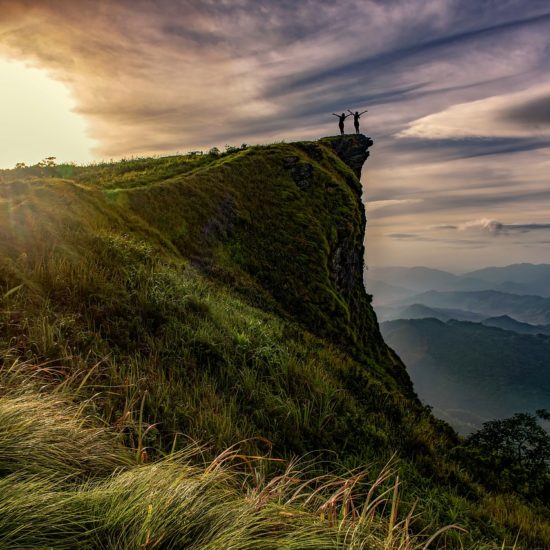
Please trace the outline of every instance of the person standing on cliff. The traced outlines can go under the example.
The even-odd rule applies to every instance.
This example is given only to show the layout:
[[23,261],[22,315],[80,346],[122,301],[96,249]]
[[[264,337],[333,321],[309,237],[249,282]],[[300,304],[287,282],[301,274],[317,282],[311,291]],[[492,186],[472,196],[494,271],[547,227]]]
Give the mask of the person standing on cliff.
[[352,115],[348,115],[344,113],[343,113],[340,115],[339,115],[335,113],[331,113],[335,116],[338,117],[339,121],[339,127],[341,135],[345,134],[344,133],[344,122],[347,117]]
[[354,121],[355,133],[358,134],[360,133],[359,128],[359,120],[362,114],[363,114],[369,111],[366,110],[360,113],[356,110],[354,114],[351,110],[347,110],[351,114],[347,116],[352,116],[354,117]]

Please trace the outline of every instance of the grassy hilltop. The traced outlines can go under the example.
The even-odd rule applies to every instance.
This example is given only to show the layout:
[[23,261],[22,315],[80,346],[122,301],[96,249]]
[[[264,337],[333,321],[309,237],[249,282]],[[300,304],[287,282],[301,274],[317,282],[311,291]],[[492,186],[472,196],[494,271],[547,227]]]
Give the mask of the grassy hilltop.
[[[313,142],[242,148],[228,153],[140,159],[82,167],[66,165],[0,170],[0,347],[0,547],[205,548],[421,548],[442,527],[459,524],[468,532],[450,528],[434,538],[430,547],[511,548],[519,531],[518,548],[550,547],[550,525],[544,511],[511,495],[491,495],[451,458],[460,441],[450,428],[437,420],[417,400],[402,362],[384,343],[362,282],[365,219],[358,174],[372,142],[363,136],[344,136]],[[308,455],[296,466],[293,458]]]

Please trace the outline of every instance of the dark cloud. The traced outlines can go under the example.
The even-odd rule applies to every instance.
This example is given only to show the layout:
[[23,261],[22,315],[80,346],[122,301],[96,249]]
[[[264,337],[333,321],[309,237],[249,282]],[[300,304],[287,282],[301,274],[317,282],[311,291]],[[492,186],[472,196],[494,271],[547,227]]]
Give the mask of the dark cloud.
[[550,224],[541,224],[537,223],[525,224],[506,224],[493,220],[491,220],[488,231],[493,234],[527,233],[534,231],[546,230],[550,230]]
[[521,234],[544,230],[542,231],[550,230],[550,223],[536,223],[514,224],[508,224],[492,219],[485,218],[477,220],[469,221],[459,225],[447,225],[437,226],[432,229],[469,231],[482,231],[493,236]]
[[449,139],[428,139],[412,137],[402,138],[392,143],[392,148],[396,153],[403,152],[415,152],[425,155],[434,160],[454,160],[496,155],[505,155],[542,149],[550,148],[550,139],[533,135],[533,137],[526,138],[516,137],[473,137]]
[[391,233],[387,235],[387,236],[394,239],[418,239],[419,235],[418,234],[408,233]]
[[416,216],[423,214],[454,213],[478,210],[488,210],[511,204],[520,205],[538,202],[542,204],[550,204],[550,189],[524,189],[520,188],[507,189],[506,193],[490,192],[475,192],[467,193],[448,192],[444,189],[438,194],[427,192],[419,196],[419,200],[407,200],[388,205],[372,214],[369,218],[379,220],[403,215]]
[[534,99],[524,104],[510,110],[502,115],[503,120],[520,124],[528,127],[535,128],[543,126],[550,126],[550,95]]
[[[545,12],[533,16],[500,22],[493,22],[475,29],[448,33],[426,40],[421,34],[424,29],[416,28],[414,33],[408,32],[403,34],[400,46],[374,55],[368,55],[345,64],[314,72],[306,76],[287,79],[286,84],[273,88],[272,93],[290,92],[294,89],[309,86],[323,82],[337,82],[349,76],[363,75],[392,66],[405,67],[418,64],[418,58],[432,58],[435,50],[438,56],[444,56],[446,49],[458,48],[465,43],[470,43],[474,41],[492,41],[496,35],[535,25],[547,27],[550,20],[550,12]],[[472,21],[466,22],[471,25]]]
[[[376,140],[365,174],[367,201],[388,201],[369,215],[369,221],[423,217],[426,225],[457,226],[456,218],[470,219],[483,212],[500,219],[515,219],[502,211],[549,209],[550,195],[542,166],[538,179],[516,169],[518,153],[542,157],[550,139],[535,130],[549,125],[548,96],[522,101],[501,111],[500,117],[523,128],[534,128],[533,135],[524,132],[515,137],[480,138],[475,132],[471,139],[446,139],[396,138],[410,123],[459,105],[524,90],[541,82],[550,72],[550,7],[547,0],[509,0],[505,2],[470,0],[425,1],[327,0],[202,0],[0,0],[0,53],[46,69],[50,75],[66,84],[75,99],[76,111],[85,117],[101,157],[168,153],[233,144],[312,138],[338,131],[331,113],[349,108],[369,108],[361,127]],[[432,239],[408,226],[393,226],[388,241],[405,248],[407,241]],[[511,232],[536,231],[527,224],[504,230]]]
[[537,230],[546,230],[550,229],[550,223],[547,224],[534,223],[530,224],[507,224],[506,227],[512,230],[518,230],[524,232],[532,231]]

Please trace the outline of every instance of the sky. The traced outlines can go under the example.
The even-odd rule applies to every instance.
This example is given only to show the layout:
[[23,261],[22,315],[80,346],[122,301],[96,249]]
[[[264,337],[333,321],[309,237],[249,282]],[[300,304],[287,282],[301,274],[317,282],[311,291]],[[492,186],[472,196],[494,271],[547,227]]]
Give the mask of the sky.
[[80,162],[140,155],[169,154],[218,146],[312,139],[338,133],[334,112],[369,109],[361,120],[363,132],[375,140],[363,174],[368,224],[366,240],[368,265],[426,265],[459,272],[487,265],[504,265],[517,262],[550,263],[550,2],[544,0],[81,0],[0,0],[0,168],[20,162],[34,163],[47,156]]

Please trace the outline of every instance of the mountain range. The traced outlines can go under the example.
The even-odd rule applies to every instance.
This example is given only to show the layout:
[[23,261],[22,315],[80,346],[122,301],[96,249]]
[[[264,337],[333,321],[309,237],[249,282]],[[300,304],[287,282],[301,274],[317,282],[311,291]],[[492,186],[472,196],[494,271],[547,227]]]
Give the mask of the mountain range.
[[468,433],[480,427],[481,423],[488,420],[510,416],[517,412],[530,411],[548,407],[550,403],[550,335],[520,334],[516,332],[482,324],[452,320],[445,322],[432,318],[418,319],[403,319],[382,323],[381,329],[385,339],[396,350],[407,365],[409,374],[413,380],[416,392],[423,401],[433,407],[437,415],[449,422],[462,433]]
[[370,269],[366,276],[367,289],[374,294],[373,301],[384,337],[406,363],[416,391],[423,402],[433,407],[436,415],[452,424],[460,433],[470,433],[485,421],[539,408],[550,408],[550,369],[548,337],[550,333],[550,265],[514,264],[503,267],[490,267],[459,275],[424,267],[403,268],[397,267]]
[[491,290],[520,295],[526,294],[544,297],[550,297],[550,264],[536,264],[522,263],[499,267],[489,267],[461,274],[454,274],[446,271],[424,267],[371,267],[365,273],[365,281],[368,291],[374,295],[375,304],[387,304],[393,301],[428,291],[478,291]]

